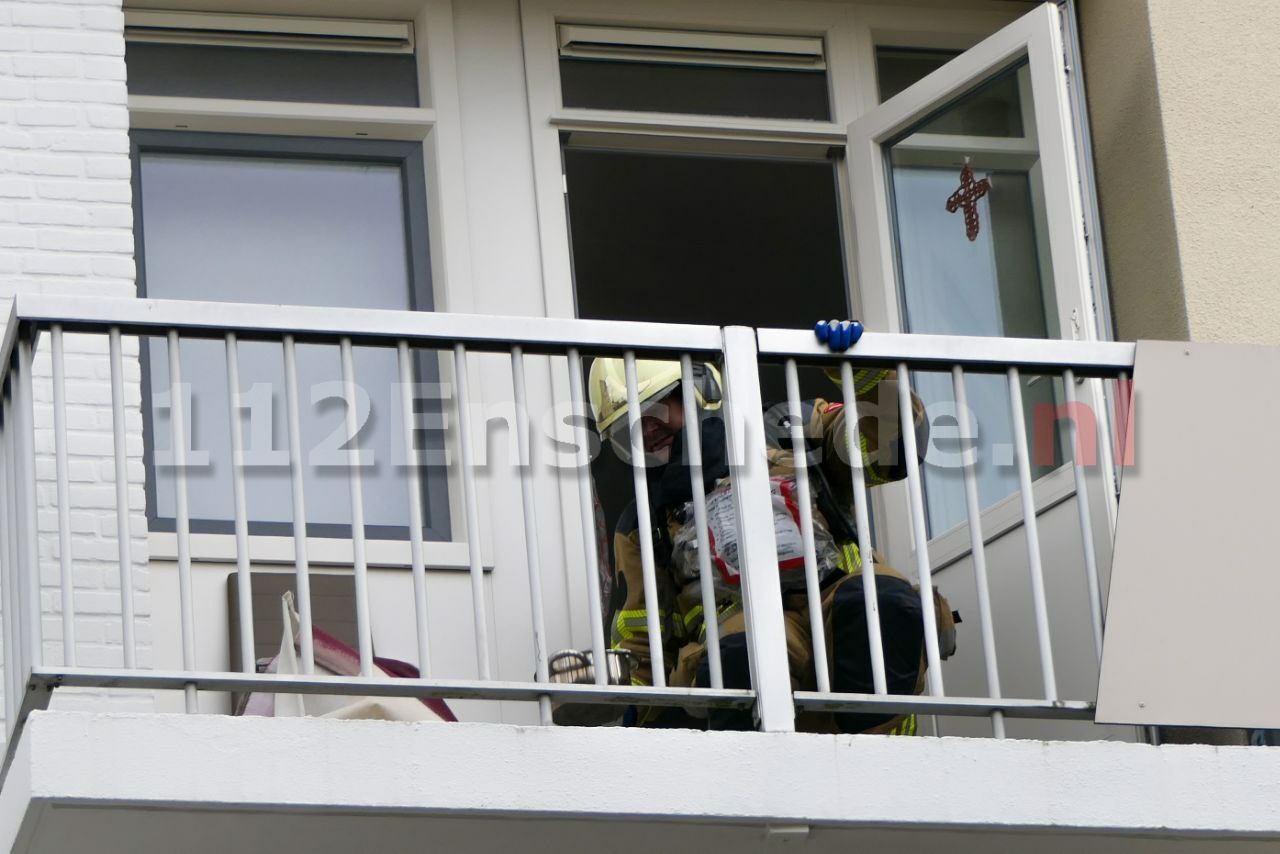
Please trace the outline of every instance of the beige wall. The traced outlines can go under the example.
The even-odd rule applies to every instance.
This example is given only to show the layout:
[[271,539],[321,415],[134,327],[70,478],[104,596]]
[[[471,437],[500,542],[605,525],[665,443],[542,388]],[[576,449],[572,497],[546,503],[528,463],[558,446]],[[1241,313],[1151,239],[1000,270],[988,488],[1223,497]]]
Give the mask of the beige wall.
[[1081,29],[1109,272],[1118,332],[1121,338],[1164,338],[1280,344],[1280,242],[1275,235],[1280,218],[1280,162],[1276,155],[1280,126],[1280,65],[1276,61],[1275,33],[1280,32],[1280,3],[1269,0],[1081,0]]
[[1185,340],[1188,328],[1161,113],[1146,0],[1080,0],[1079,12],[1084,68],[1109,281],[1117,336],[1125,340],[1144,338]]

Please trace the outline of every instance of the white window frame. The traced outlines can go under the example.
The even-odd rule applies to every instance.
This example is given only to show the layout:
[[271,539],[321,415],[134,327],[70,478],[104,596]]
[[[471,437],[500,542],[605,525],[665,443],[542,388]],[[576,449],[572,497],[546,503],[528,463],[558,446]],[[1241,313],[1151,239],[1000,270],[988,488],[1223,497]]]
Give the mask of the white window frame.
[[[640,5],[622,0],[520,0],[545,304],[548,317],[576,317],[560,137],[561,131],[581,131],[628,136],[644,135],[659,143],[663,140],[702,141],[711,146],[728,141],[750,144],[796,144],[825,147],[844,144],[844,125],[852,116],[857,97],[850,74],[838,78],[832,68],[852,68],[853,23],[848,6],[804,0],[653,0]],[[559,72],[561,23],[704,32],[791,35],[824,38],[825,61],[831,85],[831,121],[756,119],[699,115],[567,108],[563,105]],[[583,541],[576,494],[572,489],[560,488],[560,514],[566,543]],[[582,572],[567,573],[571,602],[588,600]],[[568,400],[570,393],[566,371],[552,371],[553,399]],[[842,240],[847,270],[852,268],[850,217],[842,211]],[[573,637],[588,637],[585,614],[573,609]],[[843,206],[847,187],[841,176],[838,196]]]
[[[560,131],[570,130],[623,134],[641,134],[671,138],[842,145],[856,97],[850,74],[838,79],[832,68],[851,68],[852,21],[847,7],[820,2],[763,0],[707,0],[695,3],[684,0],[655,0],[640,6],[620,0],[521,0],[521,21],[525,57],[545,295],[548,316],[575,317],[568,222],[564,204],[565,185],[561,169]],[[565,108],[560,94],[558,25],[562,23],[671,30],[822,37],[825,41],[825,59],[832,86],[832,121],[759,119],[682,114]]]
[[[447,0],[423,0],[409,24],[417,60],[420,107],[396,107],[205,98],[128,95],[130,129],[182,130],[187,132],[236,133],[282,136],[315,136],[420,142],[423,154],[434,311],[470,313],[474,308],[459,96],[456,70],[452,4]],[[452,470],[448,475],[451,539],[424,543],[428,569],[469,569],[469,561],[460,480]],[[191,557],[197,562],[234,563],[237,555],[233,534],[192,534]],[[309,561],[316,566],[350,567],[354,561],[350,539],[307,537]],[[251,535],[250,556],[255,565],[292,564],[294,558],[292,537]],[[302,30],[317,29],[331,35],[368,36],[368,20],[273,18],[274,26],[288,30],[290,20]],[[369,540],[368,565],[406,569],[412,565],[408,540]],[[148,536],[151,558],[164,561],[177,559],[176,534],[152,531]],[[487,521],[489,503],[486,484],[477,484],[482,527]],[[487,570],[494,564],[489,543],[482,543],[482,563]],[[450,375],[451,356],[441,355],[442,378]],[[472,405],[483,405],[482,388],[471,389]]]
[[[930,7],[926,16],[918,9],[878,4],[715,0],[657,0],[639,7],[624,0],[520,0],[545,297],[548,316],[574,317],[575,306],[559,132],[582,131],[671,139],[837,145],[852,147],[850,125],[870,127],[868,116],[886,116],[878,100],[876,47],[970,50],[1021,19],[1020,11],[1006,3],[976,2],[964,9]],[[823,37],[832,108],[831,122],[565,108],[560,95],[558,27],[559,23],[708,32],[813,36]],[[900,332],[896,279],[882,274],[880,262],[868,257],[858,223],[887,223],[887,205],[860,210],[851,186],[885,186],[856,173],[850,156],[837,172],[846,263],[851,275],[850,306],[870,327]],[[1074,259],[1069,279],[1055,269],[1054,283],[1060,320],[1070,326],[1065,338],[1096,338],[1077,186],[1069,211],[1056,211],[1052,228],[1061,233],[1068,219],[1077,225],[1072,237],[1055,234],[1055,254],[1069,252]],[[905,485],[892,485],[871,491],[878,518],[904,520],[904,524],[886,525],[882,545],[898,565],[911,566],[914,550]],[[1074,495],[1075,484],[1069,467],[1062,467],[1035,481],[1035,503],[1040,513]],[[935,566],[949,565],[969,552],[966,528],[937,534],[929,544]],[[984,509],[981,521],[990,540],[1021,524],[1015,508],[1007,499]],[[573,495],[561,492],[566,536],[579,540]],[[945,95],[945,78],[956,73],[951,65],[910,98]],[[1065,87],[1054,99],[1055,126],[1069,126]],[[1075,161],[1071,137],[1054,140],[1059,156]],[[556,395],[568,395],[567,382],[555,376]],[[1104,402],[1082,395],[1099,413],[1108,411]],[[965,61],[982,67],[986,48]],[[1062,282],[1081,282],[1064,298]],[[1035,11],[1043,17],[1057,10],[1047,6]],[[1054,56],[1061,57],[1060,36],[1056,36]],[[1051,122],[1037,115],[1037,127]]]
[[[882,144],[998,70],[1027,57],[1035,137],[1010,142],[1010,156],[1019,156],[1018,147],[1037,152],[1045,221],[1036,228],[1048,248],[1059,337],[1069,340],[1096,340],[1098,328],[1084,225],[1082,186],[1072,125],[1059,10],[1047,2],[1000,29],[912,86],[862,114],[849,125],[848,162],[854,184],[865,189],[853,198],[865,321],[872,327],[904,332],[900,308],[889,193]],[[904,555],[914,560],[914,540],[906,485],[896,484],[877,490],[877,507],[887,518],[904,520],[903,524],[886,525],[885,550],[901,562]],[[1069,463],[1038,479],[1033,487],[1036,510],[1042,512],[1075,494],[1075,483]],[[937,534],[929,542],[933,567],[942,568],[970,553],[967,524]],[[983,535],[990,541],[1017,526],[1012,496],[982,510]],[[872,46],[918,46],[920,41],[901,43],[902,34],[884,27],[868,28]],[[1081,400],[1101,414],[1109,411],[1104,397],[1093,384],[1082,389]],[[921,46],[952,47],[944,42]]]

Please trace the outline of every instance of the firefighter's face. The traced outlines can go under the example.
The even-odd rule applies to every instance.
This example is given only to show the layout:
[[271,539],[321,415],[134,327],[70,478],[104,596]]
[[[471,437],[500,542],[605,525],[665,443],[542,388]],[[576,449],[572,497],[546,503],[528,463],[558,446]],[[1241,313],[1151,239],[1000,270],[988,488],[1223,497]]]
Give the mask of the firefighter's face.
[[641,426],[645,453],[650,454],[662,453],[669,450],[685,424],[682,400],[678,393],[674,393],[658,403],[646,409],[641,418]]

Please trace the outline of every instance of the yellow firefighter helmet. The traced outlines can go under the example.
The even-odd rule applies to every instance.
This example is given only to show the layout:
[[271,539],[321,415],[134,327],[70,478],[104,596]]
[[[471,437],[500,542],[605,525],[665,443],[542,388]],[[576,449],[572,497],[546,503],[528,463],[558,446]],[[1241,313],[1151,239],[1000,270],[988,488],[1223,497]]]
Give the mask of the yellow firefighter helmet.
[[[601,439],[609,439],[625,460],[629,459],[630,445],[626,431],[628,406],[624,360],[620,358],[596,358],[591,365],[588,382],[589,400]],[[680,362],[676,361],[636,359],[637,394],[641,412],[664,401],[680,384],[682,377]],[[694,397],[700,410],[712,411],[720,408],[723,398],[720,374],[712,364],[695,362],[692,367]]]

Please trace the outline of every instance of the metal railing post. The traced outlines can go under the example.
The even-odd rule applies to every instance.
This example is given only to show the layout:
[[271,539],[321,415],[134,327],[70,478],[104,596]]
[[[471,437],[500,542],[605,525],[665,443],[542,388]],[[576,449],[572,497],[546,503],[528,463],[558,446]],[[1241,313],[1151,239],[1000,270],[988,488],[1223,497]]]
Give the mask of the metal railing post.
[[20,693],[15,687],[17,664],[17,597],[12,585],[15,562],[12,557],[12,541],[13,527],[10,521],[10,512],[13,506],[11,491],[13,473],[8,448],[12,432],[10,409],[6,395],[0,408],[0,615],[3,621],[4,710],[6,739],[12,734],[17,715],[17,699]]
[[756,713],[761,731],[788,732],[795,730],[795,710],[792,695],[770,490],[755,330],[744,327],[726,327],[723,331],[726,389],[725,420],[733,481],[743,602],[753,687],[757,694]]
[[33,330],[28,337],[21,337],[17,344],[18,360],[16,396],[17,407],[14,437],[15,472],[19,480],[18,499],[18,530],[16,538],[19,545],[17,569],[25,600],[24,628],[28,647],[21,676],[25,680],[27,669],[41,665],[43,661],[42,611],[40,594],[41,582],[39,564],[35,446],[33,374],[35,334]]

